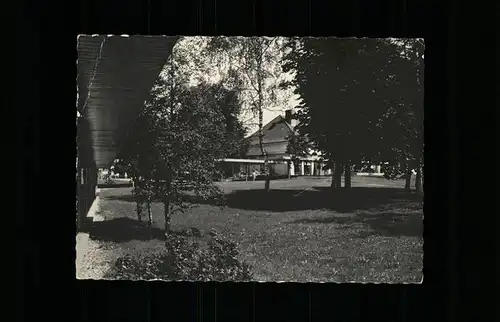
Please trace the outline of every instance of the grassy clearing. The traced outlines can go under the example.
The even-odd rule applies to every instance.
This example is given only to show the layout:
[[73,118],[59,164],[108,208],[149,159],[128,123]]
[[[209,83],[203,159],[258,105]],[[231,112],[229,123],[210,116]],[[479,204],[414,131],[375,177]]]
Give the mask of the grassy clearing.
[[[330,181],[326,178],[302,178],[272,181],[272,192],[262,192],[264,182],[229,182],[220,184],[228,197],[228,206],[224,209],[208,204],[201,204],[184,214],[177,214],[172,219],[173,230],[196,227],[206,234],[213,227],[226,236],[238,242],[242,259],[253,266],[254,279],[263,281],[332,282],[420,282],[422,278],[423,254],[422,221],[422,202],[414,195],[408,196],[400,189],[404,187],[403,181],[388,181],[382,178],[364,177],[353,177],[353,190],[347,194],[342,191],[335,195],[327,189]],[[107,221],[96,226],[91,238],[105,240],[104,244],[120,244],[119,254],[150,251],[162,246],[163,209],[161,204],[153,204],[154,229],[146,230],[136,219],[135,208],[130,188],[114,188],[101,190],[101,213]],[[208,236],[202,236],[201,242],[208,240]]]

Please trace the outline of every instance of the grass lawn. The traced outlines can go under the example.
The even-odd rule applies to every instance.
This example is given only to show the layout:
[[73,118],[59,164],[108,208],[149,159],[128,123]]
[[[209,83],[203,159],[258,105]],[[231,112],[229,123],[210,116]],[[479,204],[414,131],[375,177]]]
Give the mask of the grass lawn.
[[[172,219],[173,230],[195,227],[207,234],[212,227],[238,242],[242,259],[251,265],[256,281],[336,282],[418,282],[422,281],[423,255],[423,216],[421,198],[403,193],[404,182],[371,177],[354,177],[351,191],[332,192],[328,190],[330,183],[329,178],[303,178],[271,181],[271,192],[262,191],[264,181],[248,182],[225,182],[220,184],[227,196],[227,207],[223,209],[210,204],[200,204],[183,214],[177,214]],[[136,220],[135,207],[130,188],[112,188],[100,190],[101,214],[105,218],[104,222],[96,223],[90,238],[103,241],[105,247],[121,248],[120,253],[157,249],[162,243],[158,240],[149,240],[152,234],[161,238],[164,223],[162,203],[152,206],[155,229],[148,230]],[[200,241],[206,241],[209,236],[203,236]]]

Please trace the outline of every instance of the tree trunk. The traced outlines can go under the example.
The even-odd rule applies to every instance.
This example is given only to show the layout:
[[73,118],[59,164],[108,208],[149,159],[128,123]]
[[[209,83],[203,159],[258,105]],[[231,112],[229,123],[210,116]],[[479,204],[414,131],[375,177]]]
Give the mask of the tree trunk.
[[264,157],[264,170],[266,174],[265,185],[265,191],[270,191],[270,175],[267,152],[264,150],[263,143],[263,106],[264,102],[263,91],[263,86],[262,73],[263,73],[262,66],[262,43],[260,43],[259,54],[256,58],[257,58],[257,78],[258,104],[257,109],[258,107],[259,123],[259,143],[261,151]]
[[165,234],[169,234],[171,232],[170,225],[170,219],[171,221],[170,212],[170,198],[167,196],[165,196],[163,201],[164,205],[164,215],[165,225],[164,230],[165,228]]
[[405,190],[408,194],[410,192],[411,188],[411,184],[412,170],[409,162],[406,162],[405,167]]
[[270,177],[271,175],[268,160],[267,154],[266,152],[264,166],[264,170],[266,174],[265,187],[265,191],[269,191],[270,189]]
[[345,182],[344,187],[349,189],[350,187],[351,189],[352,183],[351,185],[352,179],[351,166],[349,162],[347,162],[344,166],[344,172]]
[[[259,144],[261,151],[261,152],[264,157],[264,171],[266,176],[265,183],[265,191],[269,191],[270,189],[270,177],[268,160],[268,156],[263,146],[263,111],[261,107],[258,112],[259,116]],[[261,96],[262,94],[258,95]]]
[[166,191],[164,191],[163,201],[164,205],[164,213],[165,227],[164,227],[166,235],[170,233],[171,232],[170,225],[170,218],[171,220],[170,211],[170,200],[172,189],[173,174],[171,166],[171,164],[168,164],[167,167],[166,187]]
[[337,189],[341,188],[341,184],[342,170],[343,166],[340,162],[336,161],[335,161],[332,166],[332,182],[331,186],[333,189]]
[[151,227],[152,225],[153,219],[152,221],[152,216],[151,205],[152,201],[150,197],[148,197],[147,202],[148,219],[148,227]]
[[136,212],[138,220],[138,221],[142,222],[143,208],[143,206],[144,202],[142,193],[143,193],[141,184],[138,180],[138,178],[134,178],[133,181],[135,182],[134,184],[134,188],[136,203]]
[[138,221],[142,222],[142,204],[139,198],[140,197],[135,197],[137,198],[136,203],[136,210]]
[[422,195],[423,191],[422,186],[422,171],[420,162],[420,158],[418,158],[417,161],[417,169],[415,185],[416,191],[418,195]]

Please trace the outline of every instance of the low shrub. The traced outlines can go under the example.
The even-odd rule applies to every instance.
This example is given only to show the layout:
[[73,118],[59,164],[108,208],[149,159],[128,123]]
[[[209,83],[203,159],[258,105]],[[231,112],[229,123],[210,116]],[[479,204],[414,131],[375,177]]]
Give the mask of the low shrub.
[[201,247],[199,243],[188,237],[176,235],[168,235],[165,244],[165,249],[156,253],[127,255],[118,258],[113,269],[110,273],[110,278],[128,279],[135,280],[139,279],[146,280],[154,279],[171,280],[212,281],[249,281],[252,277],[249,265],[239,260],[237,246],[235,242],[221,238],[213,230],[207,247]]
[[405,178],[405,168],[398,165],[385,165],[382,170],[385,178],[391,180],[395,180]]
[[122,256],[117,259],[113,268],[110,272],[107,273],[107,277],[113,279],[140,280],[163,279],[169,279],[169,276],[164,274],[169,270],[165,270],[165,262],[166,252],[158,252],[152,253],[145,254],[141,253],[133,254],[129,254]]

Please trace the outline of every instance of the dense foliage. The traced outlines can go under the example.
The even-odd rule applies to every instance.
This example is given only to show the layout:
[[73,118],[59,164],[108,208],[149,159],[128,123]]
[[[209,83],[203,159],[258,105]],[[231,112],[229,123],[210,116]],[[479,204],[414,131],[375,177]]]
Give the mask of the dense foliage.
[[[230,56],[233,63],[229,68],[228,76],[232,79],[232,83],[239,92],[241,96],[247,104],[248,109],[253,115],[257,117],[258,137],[259,146],[264,162],[264,167],[263,172],[267,174],[272,173],[269,166],[268,153],[265,148],[264,141],[263,122],[264,110],[282,103],[278,94],[280,79],[282,72],[280,62],[280,56],[282,53],[282,47],[283,39],[278,37],[214,37],[210,39],[206,48],[208,54],[216,60],[221,60],[221,58]],[[270,190],[270,177],[268,174],[265,181],[265,190]]]
[[157,198],[164,203],[165,229],[167,233],[170,229],[170,218],[173,213],[182,212],[191,205],[186,197],[186,191],[203,199],[222,198],[222,192],[214,183],[214,179],[220,177],[220,169],[217,160],[227,157],[240,155],[244,149],[243,138],[245,130],[238,118],[241,105],[235,92],[226,88],[221,84],[201,82],[193,86],[189,80],[189,65],[184,51],[175,49],[162,73],[157,80],[134,127],[130,129],[127,142],[121,156],[129,166],[134,183],[134,193],[136,197],[138,218],[142,219],[143,203],[146,203],[149,221],[151,222],[151,202]]
[[312,144],[306,139],[304,135],[300,135],[297,133],[291,133],[287,138],[288,143],[286,149],[286,153],[290,155],[293,163],[298,166],[300,162],[302,157],[306,157],[312,146]]
[[336,172],[346,170],[346,179],[351,176],[347,172],[351,164],[388,162],[394,167],[411,162],[411,167],[419,169],[421,163],[423,147],[423,44],[418,40],[357,39],[314,38],[290,39],[288,43],[289,51],[283,63],[284,71],[295,71],[295,78],[284,86],[294,86],[301,99],[298,114],[299,124],[297,128],[299,135],[307,136],[315,148],[336,165]]
[[216,233],[212,232],[212,236],[208,243],[208,248],[203,248],[195,241],[188,237],[172,235],[167,236],[165,249],[152,254],[144,254],[126,255],[118,258],[110,275],[123,279],[138,280],[136,279],[149,280],[153,279],[172,280],[207,281],[249,281],[252,277],[249,266],[238,259],[237,243],[219,237]]

